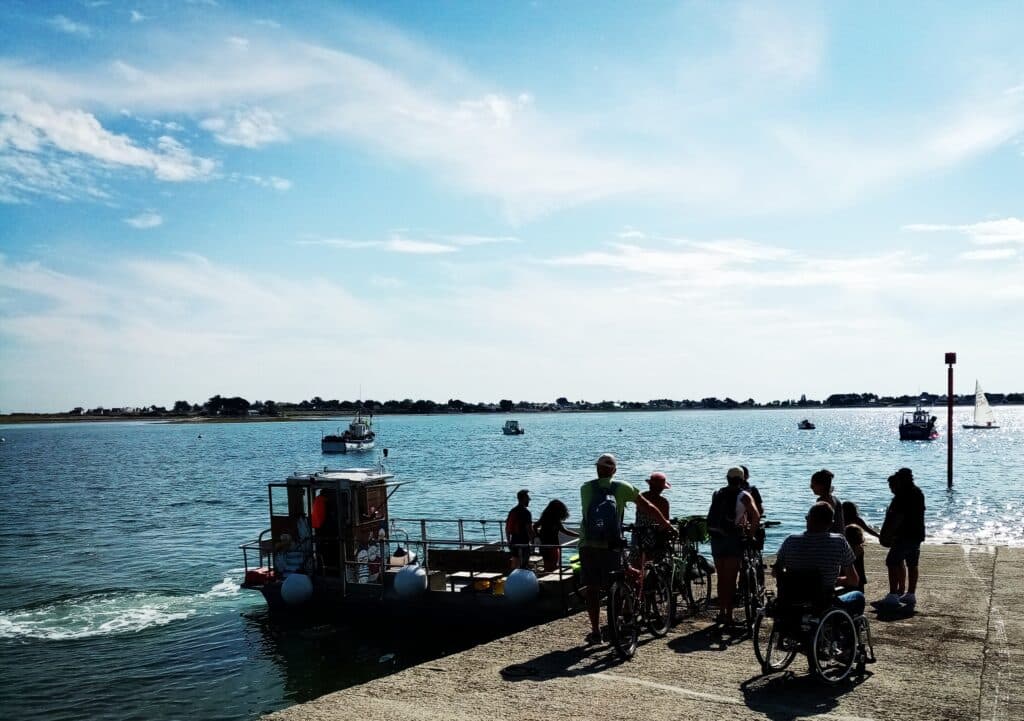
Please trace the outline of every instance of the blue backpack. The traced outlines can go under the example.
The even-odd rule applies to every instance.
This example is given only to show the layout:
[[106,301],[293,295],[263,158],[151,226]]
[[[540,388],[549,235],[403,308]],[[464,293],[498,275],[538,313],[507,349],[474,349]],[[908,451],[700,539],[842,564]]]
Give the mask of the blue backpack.
[[607,489],[601,487],[598,480],[593,480],[593,494],[586,514],[585,531],[586,541],[590,543],[605,544],[611,547],[621,539],[621,530],[617,504],[614,493],[614,483]]

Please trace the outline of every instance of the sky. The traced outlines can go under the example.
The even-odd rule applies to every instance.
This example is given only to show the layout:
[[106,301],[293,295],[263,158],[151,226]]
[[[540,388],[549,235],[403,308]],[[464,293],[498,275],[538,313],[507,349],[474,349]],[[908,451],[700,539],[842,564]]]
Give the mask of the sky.
[[322,398],[514,400],[782,399],[850,392],[945,392],[944,351],[958,351],[957,390],[1024,391],[1024,3],[713,2],[305,2],[6,0],[0,12],[0,412],[201,402],[215,394],[282,401]]

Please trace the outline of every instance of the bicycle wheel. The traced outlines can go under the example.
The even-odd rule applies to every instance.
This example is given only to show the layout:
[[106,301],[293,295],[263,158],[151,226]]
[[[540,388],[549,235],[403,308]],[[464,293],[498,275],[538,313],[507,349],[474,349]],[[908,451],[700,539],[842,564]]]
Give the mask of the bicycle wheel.
[[702,556],[698,555],[688,566],[685,578],[685,596],[690,614],[697,615],[705,612],[709,607],[712,590],[712,568],[707,560]]
[[782,636],[777,629],[774,619],[767,617],[762,611],[756,618],[753,635],[755,655],[764,674],[783,670],[790,665],[796,655],[796,648],[794,642]]
[[745,563],[742,574],[744,591],[743,596],[745,624],[748,631],[752,631],[761,605],[759,599],[759,595],[756,570],[752,565]]
[[613,582],[608,593],[608,615],[610,639],[613,646],[622,658],[627,659],[631,658],[635,653],[638,641],[639,629],[637,606],[632,587],[621,579]]
[[670,602],[671,593],[666,576],[658,566],[650,566],[647,571],[644,582],[644,614],[648,630],[657,637],[662,637],[666,635],[670,626]]
[[834,608],[826,613],[815,632],[812,644],[812,666],[814,673],[826,682],[834,684],[845,680],[851,673],[856,663],[858,641],[857,632],[852,619],[848,613],[841,609]]

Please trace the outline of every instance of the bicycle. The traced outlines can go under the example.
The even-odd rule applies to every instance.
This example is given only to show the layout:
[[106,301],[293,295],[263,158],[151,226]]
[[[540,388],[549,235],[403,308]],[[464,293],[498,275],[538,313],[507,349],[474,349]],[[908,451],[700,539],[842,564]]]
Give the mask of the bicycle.
[[674,624],[681,620],[680,601],[684,603],[690,616],[705,612],[709,608],[712,589],[712,578],[714,568],[710,561],[699,552],[699,545],[709,540],[706,517],[702,516],[690,516],[683,518],[675,518],[671,521],[678,531],[679,539],[673,546],[673,551],[669,560],[671,567],[670,583],[669,616],[670,622]]
[[668,579],[665,574],[666,564],[662,561],[648,558],[648,554],[658,543],[657,529],[645,526],[637,529],[632,523],[622,528],[631,533],[639,531],[636,547],[639,555],[637,568],[631,565],[625,540],[621,540],[622,570],[614,572],[608,592],[607,611],[611,644],[622,659],[629,659],[634,655],[638,644],[641,625],[645,625],[652,634],[658,637],[666,635],[670,626],[668,608],[670,592]]
[[[747,631],[752,633],[759,613],[766,605],[765,567],[761,549],[763,545],[763,535],[759,533],[753,537],[747,536],[743,537],[739,583],[737,589],[737,597],[743,601],[744,619]],[[762,521],[759,525],[759,531],[780,525],[779,521]]]

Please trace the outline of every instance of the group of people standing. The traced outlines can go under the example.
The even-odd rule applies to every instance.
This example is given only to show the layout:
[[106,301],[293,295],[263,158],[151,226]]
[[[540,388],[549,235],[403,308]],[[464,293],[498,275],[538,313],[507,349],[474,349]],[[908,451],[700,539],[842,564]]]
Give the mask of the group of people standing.
[[[825,590],[844,589],[837,599],[853,613],[863,613],[866,578],[864,567],[865,533],[875,537],[889,549],[886,559],[890,591],[874,605],[880,608],[913,608],[916,603],[920,546],[925,537],[924,520],[925,502],[909,468],[901,468],[888,479],[893,498],[880,531],[862,519],[855,503],[839,501],[833,488],[834,474],[825,468],[812,474],[809,486],[816,499],[806,515],[806,531],[788,536],[779,548],[774,568],[817,571]],[[596,460],[597,477],[580,486],[582,517],[578,534],[564,526],[570,512],[564,502],[552,499],[535,524],[528,509],[530,498],[526,488],[518,492],[518,504],[508,514],[506,530],[514,567],[526,567],[533,544],[539,541],[546,573],[558,568],[560,536],[579,537],[580,583],[586,587],[586,600],[591,629],[586,642],[600,643],[600,599],[613,573],[622,567],[621,530],[626,504],[637,505],[636,528],[653,527],[674,535],[668,499],[662,494],[670,485],[665,473],[653,472],[648,480],[649,489],[642,493],[630,483],[614,480],[618,465],[614,455],[605,453]],[[715,622],[722,626],[731,625],[744,542],[763,545],[761,522],[766,510],[758,488],[750,484],[749,470],[743,465],[727,470],[725,486],[714,492],[707,518],[717,582],[719,612]]]

